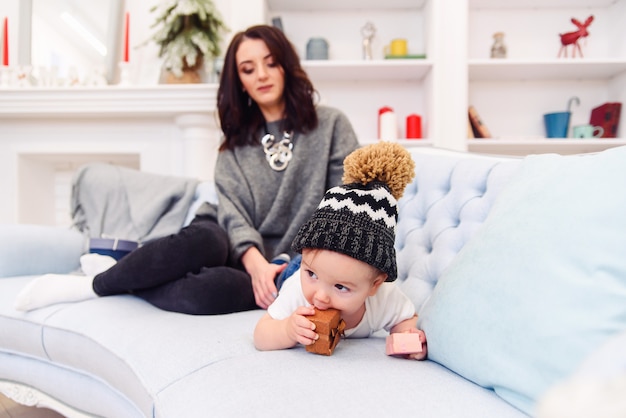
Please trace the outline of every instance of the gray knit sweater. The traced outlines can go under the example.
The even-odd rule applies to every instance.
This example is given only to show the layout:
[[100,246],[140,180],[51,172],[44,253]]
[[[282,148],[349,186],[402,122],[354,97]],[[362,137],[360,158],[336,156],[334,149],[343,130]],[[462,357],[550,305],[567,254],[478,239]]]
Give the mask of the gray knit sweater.
[[[318,106],[317,111],[319,122],[317,129],[306,134],[295,132],[293,139],[293,157],[285,171],[279,172],[271,170],[259,140],[266,132],[258,132],[259,145],[239,147],[232,151],[223,151],[218,154],[215,177],[219,200],[218,211],[219,222],[226,230],[230,238],[233,259],[238,261],[244,252],[252,246],[256,246],[268,260],[283,252],[292,253],[290,249],[291,243],[300,227],[314,211],[328,188],[341,184],[344,158],[358,146],[357,138],[347,117],[341,111],[328,107]],[[279,130],[279,122],[268,123],[267,130],[279,140],[283,134]]]

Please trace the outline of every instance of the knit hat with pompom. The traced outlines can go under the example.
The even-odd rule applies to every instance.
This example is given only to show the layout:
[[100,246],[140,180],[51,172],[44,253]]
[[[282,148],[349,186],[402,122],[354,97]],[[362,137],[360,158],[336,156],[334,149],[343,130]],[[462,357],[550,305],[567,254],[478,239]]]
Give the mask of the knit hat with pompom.
[[303,248],[325,249],[345,254],[375,267],[388,275],[386,281],[394,281],[397,277],[395,246],[395,229],[398,215],[397,204],[407,185],[413,178],[415,165],[408,151],[398,144],[391,142],[379,142],[356,150],[346,157],[344,165],[343,185],[332,188],[327,191],[311,218],[301,227],[292,244],[292,250],[301,253]]

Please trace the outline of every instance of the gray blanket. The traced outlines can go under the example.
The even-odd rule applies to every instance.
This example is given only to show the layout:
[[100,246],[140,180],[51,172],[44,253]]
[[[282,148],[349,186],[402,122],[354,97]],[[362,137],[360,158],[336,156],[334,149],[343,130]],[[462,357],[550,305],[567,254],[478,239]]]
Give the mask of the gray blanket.
[[127,168],[101,163],[92,163],[79,168],[73,179],[71,208],[74,225],[89,238],[108,237],[145,242],[177,232],[181,229],[195,194],[198,180],[194,179],[153,174]]

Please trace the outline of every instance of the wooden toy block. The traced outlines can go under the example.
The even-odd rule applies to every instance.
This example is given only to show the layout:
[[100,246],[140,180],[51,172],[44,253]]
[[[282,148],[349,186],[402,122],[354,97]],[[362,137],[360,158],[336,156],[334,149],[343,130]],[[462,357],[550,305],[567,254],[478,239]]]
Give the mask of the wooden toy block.
[[307,317],[316,325],[315,332],[319,335],[319,339],[312,344],[306,346],[306,351],[314,353],[329,356],[333,354],[334,350],[339,342],[345,328],[345,322],[341,319],[339,310],[333,309],[328,309],[323,311],[316,308],[314,315]]
[[386,337],[386,355],[402,355],[418,353],[422,352],[423,348],[422,343],[419,338],[419,333],[393,333]]

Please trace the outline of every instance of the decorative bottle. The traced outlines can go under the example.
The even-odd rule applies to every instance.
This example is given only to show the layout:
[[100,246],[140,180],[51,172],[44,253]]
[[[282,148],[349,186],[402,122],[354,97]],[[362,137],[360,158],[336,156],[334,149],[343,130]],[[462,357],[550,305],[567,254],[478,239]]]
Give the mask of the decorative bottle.
[[504,43],[504,32],[497,32],[493,34],[494,42],[491,49],[491,58],[506,58],[507,54],[507,49]]

